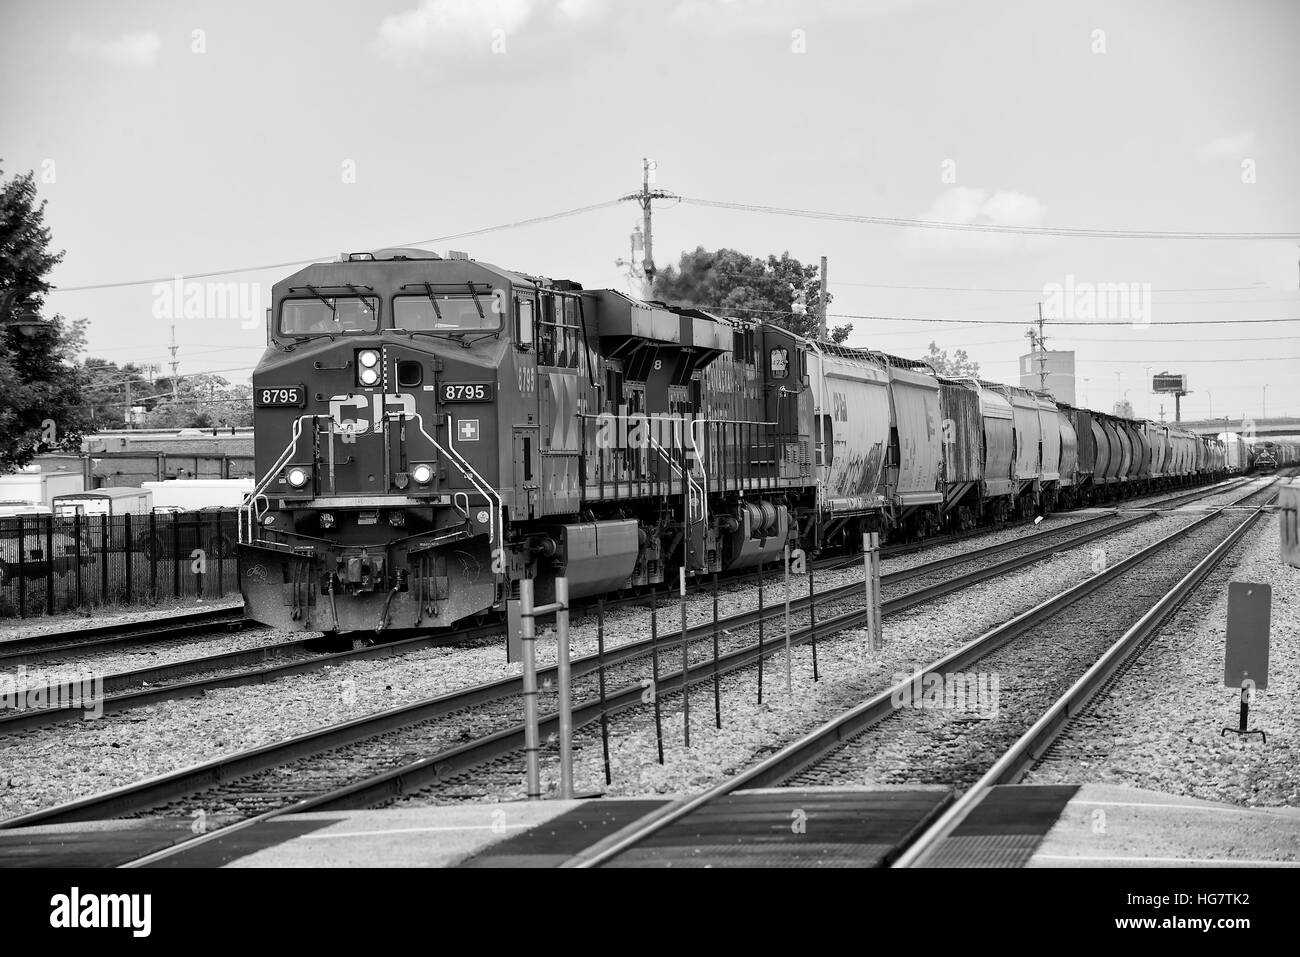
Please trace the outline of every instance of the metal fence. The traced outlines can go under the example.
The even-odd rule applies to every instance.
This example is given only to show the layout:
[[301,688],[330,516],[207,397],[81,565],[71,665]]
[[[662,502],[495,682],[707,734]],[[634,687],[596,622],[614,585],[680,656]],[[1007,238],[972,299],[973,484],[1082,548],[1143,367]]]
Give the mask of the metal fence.
[[0,519],[0,617],[28,617],[96,606],[146,604],[170,598],[224,596],[239,593],[236,510],[212,509],[194,512],[58,517],[42,515]]

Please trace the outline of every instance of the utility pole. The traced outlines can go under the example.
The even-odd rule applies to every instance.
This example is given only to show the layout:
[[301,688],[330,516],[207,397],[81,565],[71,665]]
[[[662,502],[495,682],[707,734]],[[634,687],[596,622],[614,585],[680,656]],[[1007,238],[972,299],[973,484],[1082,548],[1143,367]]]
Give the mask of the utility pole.
[[1038,309],[1038,339],[1040,392],[1046,392],[1045,349],[1044,320],[1042,310],[1042,305],[1041,301],[1037,303]]
[[620,197],[621,201],[635,201],[641,206],[643,217],[643,263],[642,270],[644,291],[643,298],[649,298],[656,272],[653,256],[652,221],[652,200],[657,199],[679,199],[678,195],[662,189],[651,189],[651,174],[657,164],[648,158],[643,158],[643,183],[640,191]]
[[128,374],[125,384],[125,422],[127,429],[131,428],[133,424],[132,411],[132,405],[131,382]]
[[170,352],[172,357],[170,362],[172,383],[173,398],[174,402],[178,398],[177,372],[179,363],[177,359],[178,347],[175,336],[175,327],[173,323],[171,327],[171,337]]
[[1042,303],[1038,302],[1037,334],[1032,327],[1025,333],[1031,344],[1031,353],[1037,355],[1040,392],[1046,392],[1046,379],[1048,374],[1045,368],[1045,349],[1044,318],[1042,314]]
[[827,318],[828,304],[827,300],[828,266],[827,257],[823,255],[820,259],[820,284],[819,307],[819,340],[825,342],[828,338]]

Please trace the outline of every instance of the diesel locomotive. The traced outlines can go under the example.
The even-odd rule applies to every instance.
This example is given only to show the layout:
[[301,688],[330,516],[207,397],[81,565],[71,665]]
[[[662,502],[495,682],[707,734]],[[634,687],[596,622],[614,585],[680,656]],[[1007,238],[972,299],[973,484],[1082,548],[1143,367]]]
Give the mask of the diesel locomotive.
[[256,486],[239,513],[241,581],[249,617],[281,628],[332,632],[441,627],[503,611],[522,579],[532,579],[539,602],[552,601],[556,577],[566,576],[572,598],[675,580],[680,567],[697,574],[747,568],[777,559],[788,543],[811,549],[856,546],[867,529],[910,538],[1212,478],[1231,470],[1221,440],[1061,405],[1047,395],[982,380],[941,377],[925,364],[878,352],[806,340],[779,326],[664,304],[416,249],[384,249],[308,266],[275,284],[268,319],[268,348],[254,373]]
[[641,303],[622,295],[418,250],[400,249],[354,254],[339,262],[310,265],[274,286],[266,353],[253,374],[258,484],[240,515],[244,599],[250,617],[283,627],[330,631],[443,626],[501,609],[524,577],[535,580],[539,600],[548,600],[558,575],[567,576],[572,598],[665,579],[666,570],[684,564],[691,572],[720,571],[773,560],[790,538],[796,515],[815,509],[806,343],[781,328],[721,320],[697,311]]

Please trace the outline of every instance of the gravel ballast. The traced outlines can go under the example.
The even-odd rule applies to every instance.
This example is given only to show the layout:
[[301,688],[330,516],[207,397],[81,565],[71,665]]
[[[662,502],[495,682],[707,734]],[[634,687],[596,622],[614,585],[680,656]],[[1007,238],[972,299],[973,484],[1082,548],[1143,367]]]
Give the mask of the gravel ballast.
[[[1253,807],[1300,807],[1300,650],[1300,570],[1283,564],[1279,556],[1279,520],[1275,513],[1264,516],[1223,565],[1208,578],[1103,698],[1075,721],[1044,762],[1026,776],[1026,783],[1107,783]],[[1267,731],[1267,745],[1256,736],[1221,735],[1222,727],[1237,728],[1239,691],[1223,687],[1228,582],[1264,583],[1272,588],[1269,688],[1256,692],[1249,725]]]
[[[354,662],[327,671],[283,679],[269,686],[219,690],[201,698],[148,706],[95,722],[34,730],[0,740],[8,760],[0,779],[0,816],[8,817],[277,740],[340,721],[519,673],[518,666],[505,663],[501,642],[471,647],[425,649],[393,659]],[[692,691],[693,713],[709,717],[696,723],[690,754],[667,739],[668,763],[662,768],[654,762],[652,709],[617,719],[614,794],[666,793],[697,785],[702,774],[715,781],[756,755],[819,723],[849,702],[886,685],[896,674],[946,651],[1091,573],[1099,552],[1112,561],[1142,547],[1195,516],[1163,516],[1117,535],[887,621],[885,653],[869,654],[861,631],[818,643],[823,680],[811,689],[811,649],[796,649],[793,666],[796,695],[787,698],[782,690],[784,660],[779,656],[767,665],[767,697],[761,708],[752,703],[753,671],[724,680],[724,730],[712,731],[712,686],[707,683]],[[609,610],[606,621],[606,644],[611,647],[646,635],[648,615],[644,606]],[[598,737],[588,728],[579,735],[583,786],[594,791],[603,784]],[[596,628],[593,614],[574,622],[572,641],[574,655],[594,653]],[[724,616],[757,605],[752,588],[724,591],[718,604]],[[817,574],[818,591],[861,579],[860,567]],[[707,592],[688,598],[689,621],[694,624],[710,619],[713,599]],[[674,630],[680,618],[675,601],[659,607],[661,629]],[[538,647],[540,663],[554,662],[554,640],[542,640]],[[782,588],[769,572],[767,604],[777,601]],[[666,728],[681,720],[669,697],[665,704]],[[522,790],[517,772],[512,786],[500,789],[503,796],[519,796]],[[791,596],[806,593],[806,577],[792,579]],[[997,533],[1008,536],[1032,534],[1039,526]],[[981,540],[947,547],[958,550],[985,543]]]
[[[605,786],[599,725],[592,723],[575,734],[575,784],[579,792],[624,796],[667,794],[704,788],[733,775],[752,762],[811,730],[838,713],[893,684],[896,677],[946,653],[1092,574],[1098,551],[1112,564],[1196,519],[1197,515],[1162,517],[1030,567],[885,620],[883,651],[872,652],[865,630],[849,631],[818,644],[820,682],[812,682],[812,651],[808,645],[796,647],[791,664],[793,694],[785,693],[785,655],[779,652],[765,667],[765,695],[761,706],[756,701],[756,668],[722,678],[723,729],[715,729],[712,682],[693,685],[691,749],[683,748],[681,694],[665,695],[662,702],[665,764],[658,764],[653,709],[647,706],[613,717],[610,739],[612,784]],[[399,800],[400,805],[522,798],[524,794],[519,757],[496,763],[489,774],[478,769]],[[559,785],[558,758],[553,748],[543,752],[543,793],[553,793]]]

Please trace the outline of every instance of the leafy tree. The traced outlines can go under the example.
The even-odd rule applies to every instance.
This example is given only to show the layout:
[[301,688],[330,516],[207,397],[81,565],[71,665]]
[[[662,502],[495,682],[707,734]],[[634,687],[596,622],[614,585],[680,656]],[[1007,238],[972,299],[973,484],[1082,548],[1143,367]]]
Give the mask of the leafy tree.
[[[683,253],[677,266],[668,266],[656,274],[652,290],[655,299],[672,304],[690,306],[718,314],[761,320],[779,325],[807,338],[818,337],[818,316],[822,295],[818,266],[801,264],[784,251],[780,257],[769,255],[766,260],[727,248],[711,251],[702,247]],[[831,342],[842,343],[853,329],[850,323],[830,329]],[[828,294],[825,301],[829,304],[833,298]]]
[[91,418],[99,428],[121,428],[126,423],[129,407],[142,405],[150,409],[156,401],[157,388],[145,378],[144,370],[133,363],[127,363],[119,367],[115,362],[88,356],[82,364],[82,394]]
[[153,390],[159,394],[144,423],[146,427],[170,429],[244,426],[252,424],[252,390],[250,385],[232,385],[223,377],[211,373],[178,377],[173,397],[171,380],[167,378],[158,379]]
[[64,255],[50,250],[51,233],[44,223],[45,201],[38,202],[34,175],[29,171],[0,185],[0,473],[10,472],[26,464],[35,454],[52,451],[74,451],[80,447],[81,435],[91,426],[80,396],[81,375],[74,358],[84,345],[85,319],[69,322],[59,315],[41,321],[44,296],[49,290],[48,273]]
[[953,377],[963,376],[974,377],[979,377],[979,364],[970,360],[967,352],[963,349],[957,349],[951,358],[946,350],[942,351],[933,340],[929,345],[927,354],[923,358],[938,374]]

